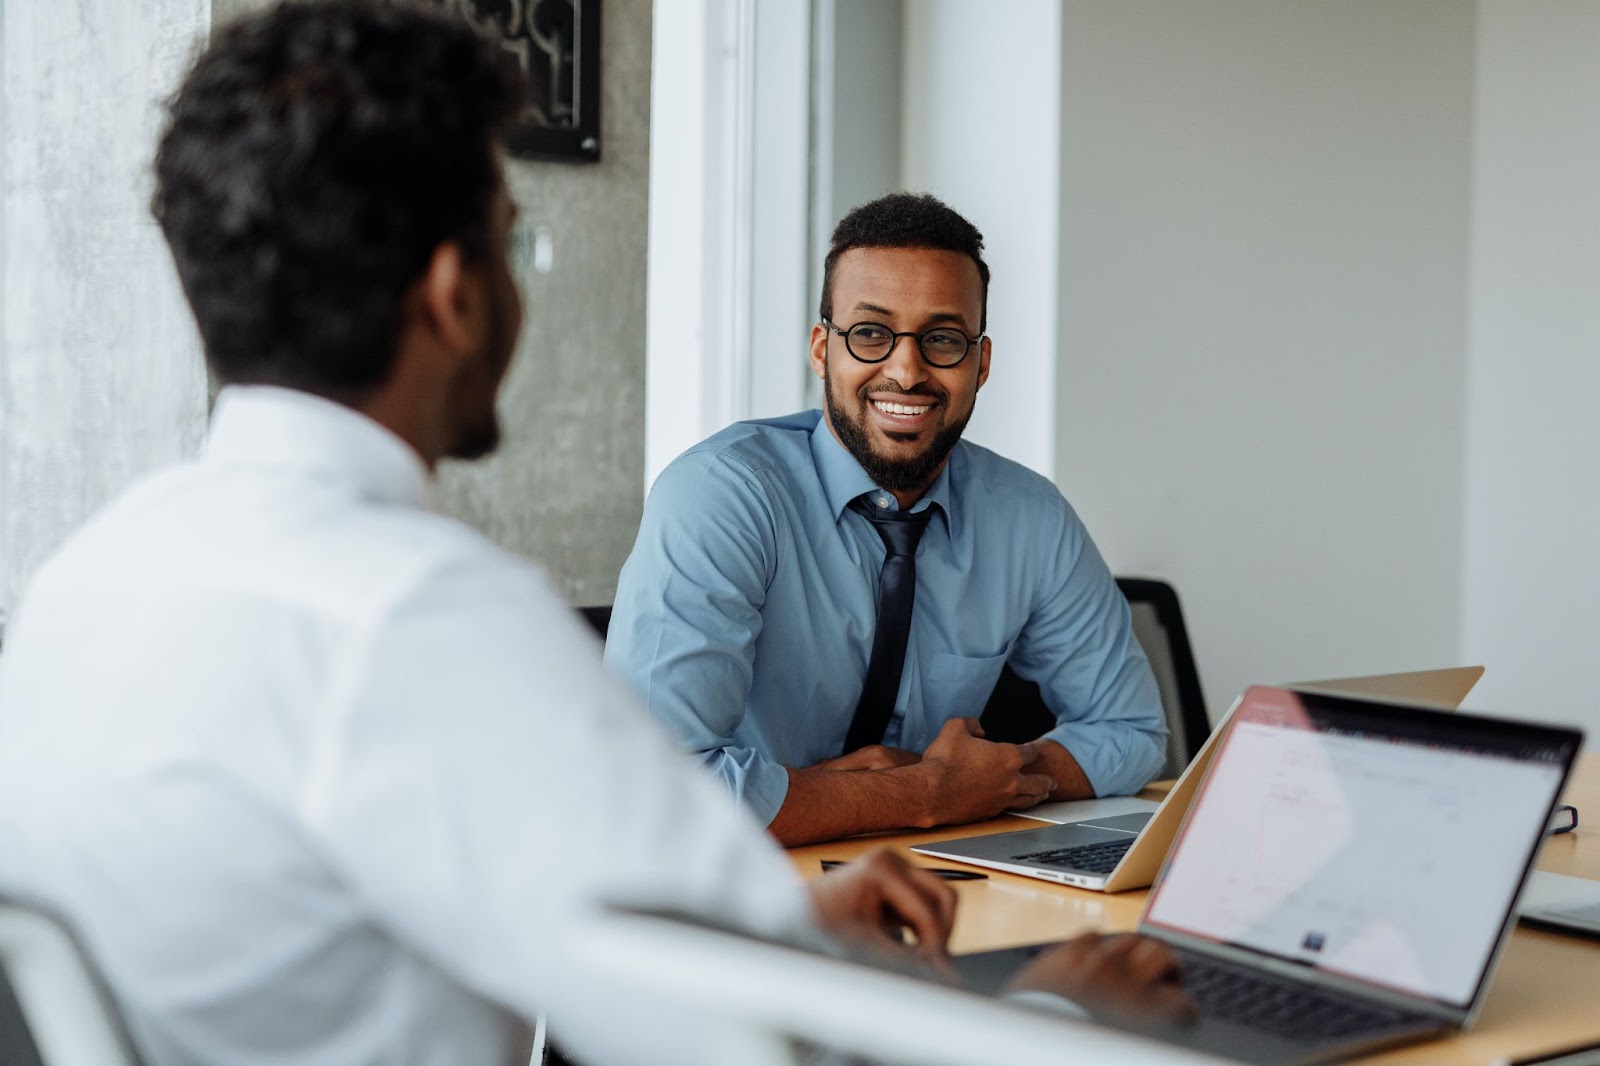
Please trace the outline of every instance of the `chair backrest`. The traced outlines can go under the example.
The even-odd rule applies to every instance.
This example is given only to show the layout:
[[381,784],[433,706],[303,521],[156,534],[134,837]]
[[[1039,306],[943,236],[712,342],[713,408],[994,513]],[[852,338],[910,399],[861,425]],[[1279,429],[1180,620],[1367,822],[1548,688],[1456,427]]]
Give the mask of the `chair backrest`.
[[[1177,593],[1168,583],[1153,579],[1118,577],[1117,583],[1130,605],[1134,633],[1146,655],[1156,680],[1169,732],[1165,764],[1158,777],[1176,778],[1203,744],[1210,731],[1210,724]],[[1015,743],[1033,739],[1056,724],[1036,683],[1022,679],[1006,666],[980,718],[988,738]]]
[[613,608],[609,605],[589,606],[576,608],[584,619],[598,634],[602,641],[606,639]]
[[24,1066],[137,1066],[138,1061],[115,1009],[88,960],[65,925],[42,910],[10,901],[0,901],[0,1064]]
[[1198,673],[1177,594],[1170,584],[1154,579],[1119,577],[1117,583],[1130,605],[1134,632],[1145,652],[1157,682],[1169,730],[1167,761],[1162,777],[1175,778],[1200,750],[1211,730]]

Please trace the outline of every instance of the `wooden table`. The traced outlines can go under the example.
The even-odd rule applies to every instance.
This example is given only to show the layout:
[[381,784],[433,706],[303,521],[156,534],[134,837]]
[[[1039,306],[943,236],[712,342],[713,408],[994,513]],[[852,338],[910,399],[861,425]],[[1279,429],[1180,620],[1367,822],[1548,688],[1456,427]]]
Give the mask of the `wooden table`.
[[[1447,1041],[1435,1041],[1360,1059],[1373,1064],[1485,1063],[1600,1041],[1600,942],[1517,927],[1500,962],[1483,1012],[1472,1031]],[[985,881],[951,882],[961,898],[950,950],[960,953],[1068,937],[1084,931],[1133,929],[1142,911],[1146,892],[1097,893],[989,870]],[[1576,831],[1547,839],[1537,867],[1600,881],[1600,753],[1581,756],[1563,800],[1578,807],[1582,818]],[[890,846],[921,865],[947,865],[906,851],[914,843],[1040,826],[1037,821],[1009,816],[970,826],[874,836],[792,849],[790,855],[804,877],[820,876],[820,858],[849,859],[878,846]],[[1158,800],[1170,783],[1157,783],[1143,794]]]

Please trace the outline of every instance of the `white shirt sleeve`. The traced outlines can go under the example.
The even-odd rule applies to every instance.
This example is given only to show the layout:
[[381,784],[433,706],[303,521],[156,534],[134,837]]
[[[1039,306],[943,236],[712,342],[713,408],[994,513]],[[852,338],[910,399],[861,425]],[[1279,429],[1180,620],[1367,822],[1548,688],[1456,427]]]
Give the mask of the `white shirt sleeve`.
[[627,690],[601,669],[599,645],[535,570],[507,556],[478,551],[435,567],[352,641],[330,699],[304,802],[306,818],[334,866],[392,934],[467,986],[527,1016],[545,1008],[558,1029],[583,1044],[586,1033],[615,1040],[616,1004],[581,978],[563,937],[579,914],[603,901],[643,903],[708,914],[763,935],[815,942],[808,897],[788,860],[741,807],[669,743]]

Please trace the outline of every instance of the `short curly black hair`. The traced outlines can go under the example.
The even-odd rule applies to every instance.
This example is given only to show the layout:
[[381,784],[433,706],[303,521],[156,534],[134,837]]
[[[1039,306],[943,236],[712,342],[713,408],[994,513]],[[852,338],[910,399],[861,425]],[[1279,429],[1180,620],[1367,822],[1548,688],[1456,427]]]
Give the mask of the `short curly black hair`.
[[359,397],[388,378],[396,353],[402,297],[444,241],[458,241],[470,256],[486,251],[490,205],[503,179],[493,145],[525,97],[522,82],[495,45],[455,18],[414,4],[363,0],[290,0],[220,29],[168,103],[168,120],[156,154],[152,212],[165,235],[213,371],[223,382],[278,384],[340,398]]
[[857,248],[912,248],[951,251],[968,255],[976,264],[982,284],[983,306],[980,333],[986,331],[987,299],[990,277],[989,268],[983,258],[983,236],[974,225],[939,199],[929,194],[895,192],[854,208],[836,225],[825,261],[819,312],[823,319],[832,320],[832,296],[833,276],[838,259],[847,251]]

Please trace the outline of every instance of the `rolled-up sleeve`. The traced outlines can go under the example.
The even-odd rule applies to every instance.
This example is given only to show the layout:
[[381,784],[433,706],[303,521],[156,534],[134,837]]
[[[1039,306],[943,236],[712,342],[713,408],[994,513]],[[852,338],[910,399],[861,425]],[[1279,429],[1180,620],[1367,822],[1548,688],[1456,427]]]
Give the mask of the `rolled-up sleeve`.
[[761,610],[772,578],[777,533],[760,476],[735,459],[711,450],[694,450],[677,460],[659,477],[647,501],[638,539],[620,577],[605,656],[607,666],[629,683],[666,729],[763,822],[770,822],[783,803],[788,787],[787,769],[755,748],[737,743],[733,735],[744,718],[752,683],[755,646],[762,624]]
[[1040,551],[1045,561],[1035,605],[1010,657],[1017,674],[1037,682],[1058,724],[1044,736],[1063,745],[1074,756],[1098,796],[1133,794],[1150,781],[1163,765],[1167,730],[1157,684],[1133,630],[1130,610],[1102,556],[1066,500],[1059,500],[1060,520],[1039,525],[1055,532]]

